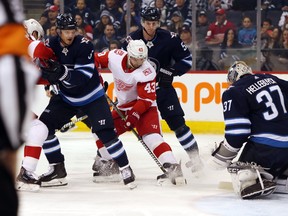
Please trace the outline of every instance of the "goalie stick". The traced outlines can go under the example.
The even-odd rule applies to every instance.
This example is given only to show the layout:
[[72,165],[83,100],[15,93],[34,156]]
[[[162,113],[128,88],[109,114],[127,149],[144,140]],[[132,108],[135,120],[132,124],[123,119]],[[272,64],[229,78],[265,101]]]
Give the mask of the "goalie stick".
[[[136,130],[132,127],[130,127],[130,128],[132,132],[137,138],[145,149],[156,163],[161,170],[162,170],[164,174],[167,174],[167,172],[166,170],[156,157],[152,151],[149,148],[140,136]],[[121,119],[125,121],[125,116],[122,112],[116,105],[112,100],[107,94],[105,94],[106,98],[109,103],[117,113],[118,113],[121,118]]]

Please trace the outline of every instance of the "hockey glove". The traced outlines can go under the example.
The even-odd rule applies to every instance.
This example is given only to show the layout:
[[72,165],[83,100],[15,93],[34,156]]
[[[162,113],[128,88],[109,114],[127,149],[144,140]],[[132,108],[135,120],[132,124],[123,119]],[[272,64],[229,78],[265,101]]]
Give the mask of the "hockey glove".
[[139,113],[135,111],[132,109],[128,111],[127,110],[125,123],[126,127],[134,128],[140,118],[140,117]]
[[158,86],[160,87],[167,88],[172,86],[173,78],[173,74],[175,70],[173,68],[169,68],[165,69],[166,68],[160,68],[158,75]]
[[68,70],[66,66],[60,64],[59,62],[49,59],[47,62],[47,67],[42,67],[41,65],[42,77],[47,80],[48,80],[50,84],[55,84],[60,81],[62,81],[66,79],[68,75]]
[[227,168],[231,163],[231,162],[236,156],[239,150],[231,146],[226,140],[220,142],[218,146],[217,145],[215,149],[212,153],[212,157],[213,156],[209,162],[208,163],[212,169],[213,168],[219,170]]

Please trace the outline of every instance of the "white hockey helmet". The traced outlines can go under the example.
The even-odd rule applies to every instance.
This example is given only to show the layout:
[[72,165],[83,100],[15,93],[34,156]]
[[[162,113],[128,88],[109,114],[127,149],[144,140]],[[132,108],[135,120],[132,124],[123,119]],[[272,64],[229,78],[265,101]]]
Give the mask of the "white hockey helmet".
[[227,81],[232,84],[238,80],[244,75],[249,74],[253,74],[251,67],[250,67],[243,61],[235,61],[232,65],[228,70]]
[[[23,23],[26,30],[26,37],[27,37],[33,40],[40,40],[44,38],[44,31],[40,23],[34,19],[27,19],[29,20],[24,20],[24,23]],[[34,33],[32,32],[37,32],[37,38],[35,38],[32,34]]]
[[132,57],[138,59],[147,59],[148,55],[148,51],[147,47],[144,42],[144,41],[140,39],[141,40],[130,40],[127,47],[128,57],[128,58]]

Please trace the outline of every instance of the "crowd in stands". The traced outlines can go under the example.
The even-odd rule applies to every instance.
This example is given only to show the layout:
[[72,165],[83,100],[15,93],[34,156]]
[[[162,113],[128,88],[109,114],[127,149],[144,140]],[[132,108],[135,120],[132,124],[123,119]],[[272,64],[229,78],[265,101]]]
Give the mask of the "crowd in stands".
[[[261,9],[261,38],[257,40],[257,0],[196,0],[196,4],[191,0],[130,0],[131,22],[129,26],[131,32],[141,28],[141,19],[140,14],[141,8],[150,6],[159,8],[161,12],[160,27],[177,33],[192,53],[193,48],[197,50],[197,55],[196,70],[223,70],[230,66],[232,61],[239,60],[244,60],[253,68],[256,64],[256,47],[261,47],[261,70],[268,71],[283,70],[287,70],[285,66],[288,62],[288,0],[262,0]],[[78,33],[84,35],[93,42],[96,52],[101,52],[109,49],[112,42],[114,47],[120,47],[127,33],[127,0],[64,0],[64,12],[72,14],[75,18],[78,28]],[[42,3],[47,6],[39,20],[46,34],[46,38],[56,34],[56,28],[55,23],[57,15],[60,11],[60,0],[46,0]],[[193,3],[196,5],[197,12],[196,17],[196,43],[192,44],[192,7]]]

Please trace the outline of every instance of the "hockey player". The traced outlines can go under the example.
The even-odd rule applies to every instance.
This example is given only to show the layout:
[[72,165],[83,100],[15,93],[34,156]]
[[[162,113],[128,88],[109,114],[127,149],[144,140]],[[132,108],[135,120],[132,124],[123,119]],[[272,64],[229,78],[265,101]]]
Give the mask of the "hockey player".
[[122,47],[126,48],[128,42],[132,39],[142,39],[146,44],[148,48],[148,55],[149,59],[158,71],[156,79],[157,85],[156,91],[157,99],[156,97],[158,108],[162,118],[166,121],[170,129],[175,132],[176,137],[189,156],[191,161],[190,161],[185,165],[190,167],[193,172],[200,169],[202,166],[199,156],[198,145],[192,133],[189,128],[185,123],[184,114],[176,92],[172,84],[174,76],[180,76],[186,73],[192,66],[192,56],[188,49],[181,40],[177,34],[160,28],[160,18],[161,14],[158,8],[149,7],[142,9],[141,13],[142,21],[141,19],[142,28],[130,34],[126,39],[126,43]]
[[[57,61],[50,60],[41,68],[43,78],[47,79],[50,84],[57,84],[60,90],[58,95],[53,96],[50,100],[48,105],[39,118],[44,124],[34,126],[30,132],[27,142],[32,144],[41,148],[46,138],[54,134],[56,129],[60,129],[66,123],[80,110],[89,117],[92,127],[92,132],[97,134],[119,166],[123,178],[124,184],[133,187],[134,175],[129,163],[126,153],[121,142],[118,138],[114,130],[114,124],[108,104],[104,95],[104,91],[100,82],[98,71],[95,67],[93,55],[94,53],[93,44],[82,36],[76,34],[76,24],[74,19],[68,14],[59,14],[57,18],[57,27],[58,35],[49,39],[46,45],[53,50],[57,58]],[[26,175],[27,171],[22,165],[17,181],[19,187],[37,189],[37,183],[29,184],[31,179],[34,180],[32,175]],[[34,172],[38,161],[32,160],[28,157],[24,157],[23,164],[27,161],[31,170],[28,172]],[[39,179],[38,186],[41,182],[41,179]]]
[[25,30],[22,24],[24,18],[22,1],[17,0],[13,1],[1,0],[0,5],[0,56],[0,141],[0,211],[2,215],[16,216],[18,212],[18,197],[15,188],[14,180],[16,175],[17,155],[19,147],[23,144],[26,128],[32,119],[30,109],[33,92],[39,73],[33,64],[26,59],[28,55],[27,50],[28,46],[27,41],[24,36]]
[[[156,82],[155,84],[156,72],[152,65],[147,61],[148,51],[145,43],[141,40],[131,40],[127,47],[127,52],[120,49],[116,49],[95,55],[95,65],[102,68],[109,68],[113,75],[115,86],[115,91],[118,102],[117,106],[122,113],[127,117],[123,120],[117,111],[113,110],[112,114],[116,130],[118,135],[130,130],[135,127],[141,138],[158,159],[165,169],[167,170],[169,178],[173,184],[184,184],[185,180],[181,170],[181,166],[177,162],[172,152],[171,147],[162,139],[156,103]],[[102,163],[107,164],[109,159],[112,159],[108,152],[104,152],[100,142],[98,140],[97,145],[102,157]],[[105,170],[101,169],[101,165],[97,168],[97,159],[93,167],[96,172],[94,176],[104,175],[100,172],[108,172]],[[107,162],[103,162],[105,158]]]
[[[222,94],[222,100],[225,125],[225,138],[213,153],[213,157],[210,164],[217,168],[227,168],[231,174],[233,187],[236,193],[244,199],[248,199],[273,193],[276,187],[276,191],[284,193],[288,193],[287,187],[288,149],[288,134],[287,130],[288,126],[288,115],[287,111],[288,99],[288,82],[280,79],[275,76],[267,74],[253,74],[251,69],[244,61],[237,61],[232,64],[228,71],[228,82],[232,85]],[[240,156],[237,162],[230,164],[244,144],[246,143]],[[277,187],[275,182],[279,183]]]

